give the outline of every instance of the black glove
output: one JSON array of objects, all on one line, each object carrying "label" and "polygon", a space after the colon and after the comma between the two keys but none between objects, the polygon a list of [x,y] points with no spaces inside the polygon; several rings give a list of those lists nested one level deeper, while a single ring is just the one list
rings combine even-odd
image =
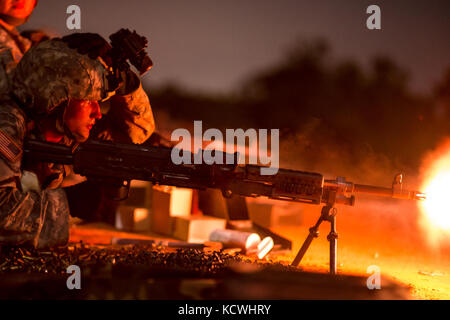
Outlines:
[{"label": "black glove", "polygon": [[93,221],[98,220],[97,213],[101,203],[102,199],[102,191],[98,184],[88,181],[72,186],[64,188],[66,193],[69,205],[70,213],[71,217],[77,217],[89,221]]},{"label": "black glove", "polygon": [[77,217],[86,221],[100,221],[109,223],[114,225],[115,219],[115,214],[121,200],[126,198],[128,191],[125,187],[112,184],[108,184],[97,181],[88,181],[72,186],[64,188],[66,193],[69,205],[70,213],[71,217]]},{"label": "black glove", "polygon": [[76,49],[78,53],[88,55],[92,60],[101,57],[108,67],[112,67],[113,73],[108,76],[109,90],[118,90],[123,93],[129,93],[136,89],[139,85],[139,78],[136,83],[136,77],[131,75],[130,65],[128,63],[125,56],[121,54],[120,50],[115,50],[104,38],[97,34],[93,33],[75,33],[64,37],[63,36],[62,41],[66,42],[71,49]]}]

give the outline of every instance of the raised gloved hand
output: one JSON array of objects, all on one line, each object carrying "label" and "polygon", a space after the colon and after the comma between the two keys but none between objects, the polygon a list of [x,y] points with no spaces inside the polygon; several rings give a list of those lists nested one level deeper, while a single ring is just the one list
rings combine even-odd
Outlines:
[{"label": "raised gloved hand", "polygon": [[[128,63],[116,55],[112,47],[104,38],[97,34],[93,33],[75,33],[64,37],[63,36],[62,41],[66,42],[69,47],[78,51],[78,53],[87,55],[92,59],[96,59],[100,57],[105,63],[109,67],[114,71],[108,78],[109,88],[115,88],[122,92],[131,92],[125,88],[136,87],[133,77],[127,76],[131,71]],[[129,84],[131,80],[133,83]]]}]

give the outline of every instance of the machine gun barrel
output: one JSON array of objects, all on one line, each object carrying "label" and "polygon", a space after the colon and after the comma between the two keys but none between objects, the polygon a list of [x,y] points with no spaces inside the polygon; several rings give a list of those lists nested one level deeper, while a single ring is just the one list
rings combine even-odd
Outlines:
[{"label": "machine gun barrel", "polygon": [[402,179],[401,175],[397,175],[394,179],[394,183],[392,184],[392,188],[361,184],[354,184],[354,183],[345,181],[345,179],[341,177],[335,180],[324,180],[324,188],[330,188],[335,190],[339,193],[344,194],[366,194],[393,198],[397,199],[416,200],[424,200],[427,196],[423,193],[418,191],[404,190],[403,187]]},{"label": "machine gun barrel", "polygon": [[392,188],[388,188],[368,185],[358,184],[354,184],[354,193],[360,193],[369,194],[381,196],[390,197],[398,199],[415,200],[425,200],[425,194],[417,191],[405,190],[401,188],[397,189],[396,190],[395,186]]}]

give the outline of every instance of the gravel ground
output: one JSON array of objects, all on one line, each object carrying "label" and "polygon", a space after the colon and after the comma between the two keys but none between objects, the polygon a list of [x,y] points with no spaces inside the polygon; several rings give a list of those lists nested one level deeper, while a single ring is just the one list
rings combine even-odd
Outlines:
[{"label": "gravel ground", "polygon": [[[0,257],[0,299],[197,299],[403,299],[408,298],[409,289],[386,280],[383,290],[368,290],[366,286],[366,278],[345,275],[331,276],[325,273],[308,273],[280,262],[256,260],[236,253],[230,254],[225,251],[168,249],[148,246],[100,246],[78,244],[47,250],[36,250],[32,248],[14,247],[1,247]],[[81,290],[68,290],[67,282],[71,275],[66,273],[69,265],[79,265],[81,272]]]},{"label": "gravel ground", "polygon": [[[71,265],[85,266],[130,265],[153,267],[160,267],[187,272],[196,272],[201,275],[212,275],[234,263],[255,263],[236,254],[229,254],[223,251],[215,251],[188,249],[169,249],[144,245],[130,246],[117,246],[103,247],[87,245],[82,243],[73,245],[45,250],[37,250],[33,248],[26,248],[17,246],[5,247],[0,247],[0,273],[18,272],[33,273],[41,273],[59,275],[66,274],[67,267]],[[293,268],[277,263],[282,268],[289,270]]]}]

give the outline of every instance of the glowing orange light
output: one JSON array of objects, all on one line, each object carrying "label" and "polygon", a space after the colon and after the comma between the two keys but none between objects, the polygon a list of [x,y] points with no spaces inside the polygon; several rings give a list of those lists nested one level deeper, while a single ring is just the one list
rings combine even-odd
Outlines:
[{"label": "glowing orange light", "polygon": [[428,217],[430,221],[433,225],[442,229],[450,229],[450,187],[450,170],[441,173],[433,178],[425,189],[425,193],[428,195],[427,199],[423,201],[422,205],[426,211]]},{"label": "glowing orange light", "polygon": [[430,154],[426,162],[424,174],[425,179],[421,189],[427,194],[426,200],[422,201],[421,202],[423,217],[423,222],[430,231],[435,232],[444,232],[450,234],[450,142],[446,142],[436,151]]}]

